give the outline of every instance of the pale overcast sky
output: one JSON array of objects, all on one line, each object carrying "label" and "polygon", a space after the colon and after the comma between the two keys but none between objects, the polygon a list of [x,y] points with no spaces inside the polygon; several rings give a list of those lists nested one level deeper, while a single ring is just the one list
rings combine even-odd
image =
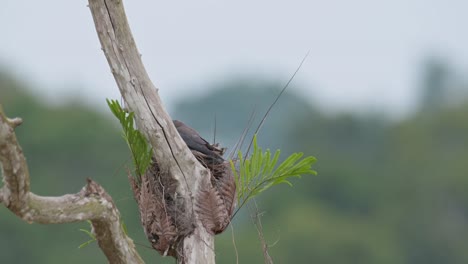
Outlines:
[{"label": "pale overcast sky", "polygon": [[[310,48],[309,58],[295,80],[303,93],[332,109],[363,109],[386,110],[394,107],[399,112],[409,108],[414,100],[421,66],[427,56],[436,55],[448,60],[461,70],[468,73],[468,0],[394,0],[390,1],[364,0],[321,1],[307,0],[250,0],[146,1],[126,0],[125,5],[130,23],[145,64],[154,82],[159,88],[164,101],[170,106],[178,97],[201,91],[206,92],[205,85],[227,77],[259,74],[265,78],[286,81]],[[100,46],[86,1],[44,0],[40,1],[0,0],[0,66],[7,68],[36,87],[49,98],[60,98],[64,95],[81,95],[93,105],[104,105],[104,98],[119,98],[118,91]]]}]

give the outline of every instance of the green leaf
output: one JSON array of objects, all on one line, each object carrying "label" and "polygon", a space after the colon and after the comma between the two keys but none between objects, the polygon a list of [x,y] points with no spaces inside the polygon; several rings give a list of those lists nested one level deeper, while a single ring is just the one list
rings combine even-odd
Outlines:
[{"label": "green leaf", "polygon": [[125,235],[128,235],[128,231],[126,225],[123,221],[122,219],[121,222],[121,226],[123,231]]},{"label": "green leaf", "polygon": [[151,162],[152,154],[152,148],[150,148],[143,134],[134,127],[134,113],[132,112],[128,113],[122,109],[118,101],[106,99],[108,105],[111,111],[121,124],[123,131],[123,137],[129,147],[131,153],[135,168],[137,183],[141,182],[141,175],[145,173]]},{"label": "green leaf", "polygon": [[[78,248],[80,249],[86,246],[95,241],[96,241],[96,238],[92,232],[88,230],[84,229],[79,229],[79,231],[83,232],[88,235],[91,239],[81,244],[80,244]],[[87,222],[91,225],[91,222],[88,220]]]},{"label": "green leaf", "polygon": [[239,206],[236,212],[241,209],[243,205],[251,199],[272,187],[281,184],[286,184],[292,187],[292,183],[288,180],[293,177],[299,178],[303,175],[309,174],[316,175],[316,171],[311,169],[312,165],[316,162],[316,158],[312,156],[304,157],[304,153],[293,153],[288,157],[277,167],[280,154],[280,150],[276,150],[273,156],[268,148],[264,153],[258,145],[256,135],[254,135],[253,142],[253,151],[251,157],[244,157],[241,151],[238,152],[238,161],[239,166],[237,170],[235,164],[231,159],[230,163],[235,179],[237,190],[237,199]]},{"label": "green leaf", "polygon": [[93,235],[90,231],[89,231],[85,229],[79,229],[79,231],[81,231],[85,233],[90,237],[93,239],[95,239],[94,233]]},{"label": "green leaf", "polygon": [[89,240],[81,244],[80,244],[78,248],[80,249],[85,247],[92,243],[93,242],[97,240],[93,239],[90,239],[92,240]]}]

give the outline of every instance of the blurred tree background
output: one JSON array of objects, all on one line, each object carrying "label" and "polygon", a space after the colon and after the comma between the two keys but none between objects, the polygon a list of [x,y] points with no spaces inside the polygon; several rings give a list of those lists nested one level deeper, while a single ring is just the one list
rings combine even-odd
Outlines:
[{"label": "blurred tree background", "polygon": [[[393,120],[377,113],[359,114],[348,113],[326,114],[295,92],[295,87],[290,87],[270,114],[259,136],[259,144],[264,148],[281,149],[284,156],[292,152],[301,151],[319,158],[315,168],[319,172],[319,176],[307,176],[295,181],[292,188],[283,186],[263,195],[258,202],[263,215],[264,232],[275,263],[427,263],[468,263],[468,103],[466,99],[468,85],[448,66],[437,59],[427,61],[421,80],[419,108],[403,119]],[[52,106],[36,97],[25,84],[6,72],[0,72],[0,101],[9,117],[20,116],[25,121],[17,130],[17,135],[27,158],[31,174],[32,191],[42,195],[59,195],[78,191],[84,184],[87,177],[95,179],[111,194],[119,209],[133,239],[147,263],[175,263],[172,259],[159,257],[156,251],[150,249],[139,223],[138,213],[127,181],[126,167],[130,166],[130,157],[116,120],[108,113],[92,109],[78,99],[65,101]],[[231,148],[240,136],[251,114],[255,113],[254,128],[283,85],[271,80],[247,79],[233,79],[211,84],[217,87],[211,94],[181,100],[171,112],[173,118],[182,120],[195,128],[210,141],[214,136],[214,123],[216,118],[216,140]],[[2,206],[0,212],[0,259],[6,263],[105,263],[105,259],[95,243],[79,250],[78,246],[89,238],[78,229],[90,227],[85,223],[47,226],[22,222]],[[240,263],[263,263],[263,257],[256,231],[251,222],[248,210],[244,209],[234,222],[234,231]],[[235,263],[236,257],[231,232],[228,230],[217,238],[216,250],[218,263]]]}]

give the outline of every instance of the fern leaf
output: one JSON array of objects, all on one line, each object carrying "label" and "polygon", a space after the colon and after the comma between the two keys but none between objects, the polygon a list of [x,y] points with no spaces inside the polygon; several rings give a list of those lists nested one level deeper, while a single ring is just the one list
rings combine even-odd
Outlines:
[{"label": "fern leaf", "polygon": [[236,212],[249,200],[272,187],[281,184],[286,184],[292,187],[292,183],[288,180],[293,177],[299,178],[305,174],[316,175],[316,171],[311,169],[312,165],[316,162],[316,158],[312,156],[304,157],[302,152],[292,154],[283,161],[280,165],[276,166],[278,162],[280,154],[280,150],[276,150],[273,156],[268,148],[264,153],[258,145],[256,135],[254,135],[253,142],[253,154],[249,157],[244,157],[240,151],[238,153],[239,168],[236,170],[234,162],[231,161],[231,166],[237,187],[237,200],[240,205]]}]

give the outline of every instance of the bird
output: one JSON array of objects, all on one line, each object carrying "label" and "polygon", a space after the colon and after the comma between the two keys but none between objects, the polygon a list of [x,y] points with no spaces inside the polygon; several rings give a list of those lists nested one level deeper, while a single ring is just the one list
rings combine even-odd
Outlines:
[{"label": "bird", "polygon": [[197,131],[184,123],[178,120],[172,120],[178,132],[184,141],[192,152],[197,158],[199,157],[206,163],[208,162],[216,164],[220,164],[225,161],[222,156],[224,152],[224,148],[219,148],[217,144],[212,145],[207,141],[201,137]]}]

